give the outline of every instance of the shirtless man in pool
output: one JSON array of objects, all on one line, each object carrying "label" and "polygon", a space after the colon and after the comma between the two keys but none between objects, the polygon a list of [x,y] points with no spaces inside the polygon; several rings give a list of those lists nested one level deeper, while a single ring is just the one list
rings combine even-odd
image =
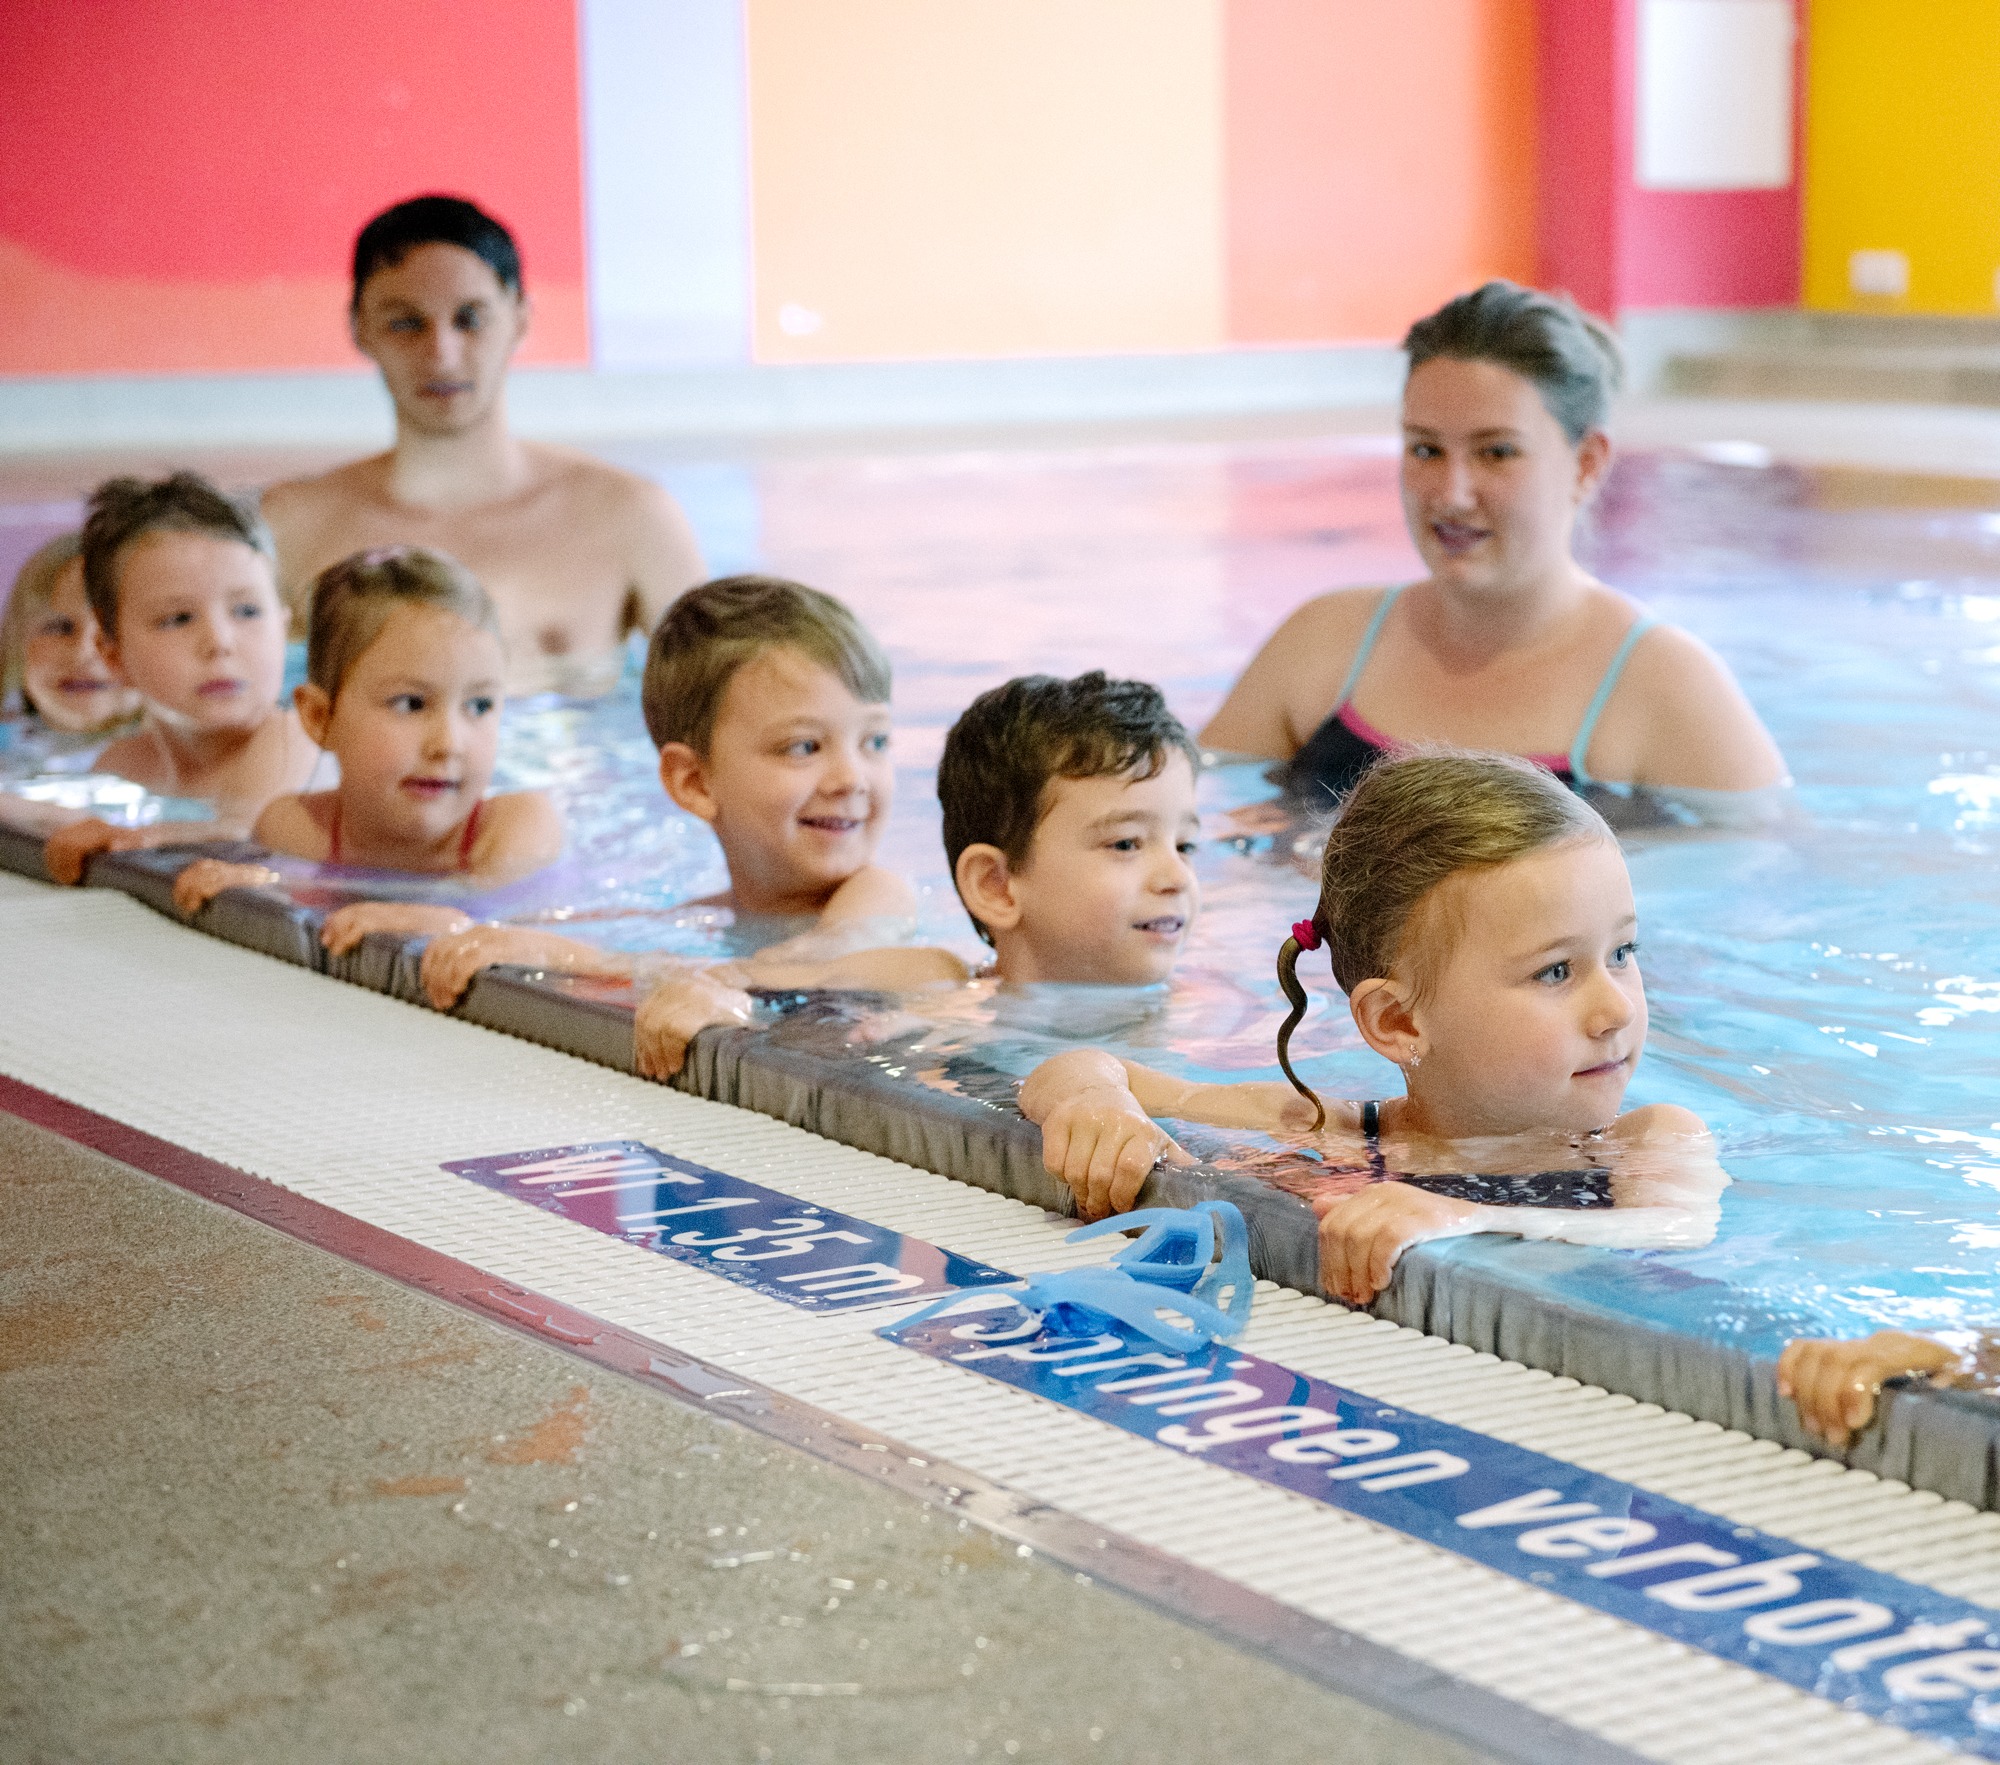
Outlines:
[{"label": "shirtless man in pool", "polygon": [[356,345],[377,364],[396,411],[393,449],[319,476],[274,485],[262,505],[278,545],[281,587],[294,604],[318,571],[355,552],[398,542],[443,551],[470,567],[499,609],[514,695],[551,690],[584,697],[607,692],[618,677],[626,632],[650,629],[668,603],[706,575],[696,543],[679,506],[659,486],[573,451],[518,439],[507,428],[504,397],[507,368],[531,317],[514,242],[499,222],[456,197],[424,196],[400,204],[372,220],[356,240],[350,326]]}]

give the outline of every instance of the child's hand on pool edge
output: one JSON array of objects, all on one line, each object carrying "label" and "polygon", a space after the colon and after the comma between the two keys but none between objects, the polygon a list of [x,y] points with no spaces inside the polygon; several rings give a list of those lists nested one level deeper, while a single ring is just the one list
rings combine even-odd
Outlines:
[{"label": "child's hand on pool edge", "polygon": [[1097,1050],[1080,1050],[1044,1061],[1023,1085],[1020,1096],[1022,1114],[1042,1127],[1044,1168],[1067,1184],[1075,1196],[1079,1216],[1088,1222],[1131,1209],[1154,1166],[1162,1160],[1186,1166],[1198,1163],[1152,1120],[1130,1087],[1123,1062]]},{"label": "child's hand on pool edge", "polygon": [[321,929],[321,944],[333,956],[345,955],[357,947],[368,934],[378,932],[439,938],[470,929],[475,922],[461,910],[439,905],[386,902],[356,902],[340,908],[328,915]]},{"label": "child's hand on pool edge", "polygon": [[497,965],[513,965],[566,973],[625,975],[631,969],[628,960],[561,935],[490,923],[477,923],[433,939],[423,955],[419,978],[428,1000],[436,1010],[451,1010],[482,968]]},{"label": "child's hand on pool edge", "polygon": [[1887,1379],[1918,1373],[1934,1374],[1958,1367],[1962,1358],[1943,1342],[1903,1332],[1886,1329],[1852,1342],[1802,1338],[1787,1342],[1777,1366],[1778,1393],[1793,1400],[1803,1427],[1839,1450],[1872,1421],[1880,1388]]},{"label": "child's hand on pool edge", "polygon": [[140,849],[153,843],[144,829],[115,826],[99,818],[90,817],[56,829],[45,838],[43,850],[43,866],[53,881],[64,886],[74,886],[81,882],[89,859],[101,853]]},{"label": "child's hand on pool edge", "polygon": [[689,1043],[701,1029],[721,1025],[741,1027],[750,1024],[755,1004],[749,993],[725,983],[706,970],[691,968],[664,981],[646,996],[635,1012],[634,1031],[635,1066],[640,1076],[660,1080],[672,1079],[683,1068]]},{"label": "child's hand on pool edge", "polygon": [[193,918],[218,895],[233,888],[258,888],[282,881],[278,872],[264,865],[232,862],[205,857],[188,865],[176,876],[173,887],[173,900],[176,910],[186,917]]},{"label": "child's hand on pool edge", "polygon": [[1389,1285],[1401,1254],[1414,1244],[1438,1238],[1470,1234],[1485,1230],[1489,1209],[1396,1182],[1379,1182],[1348,1196],[1315,1200],[1312,1205],[1319,1216],[1319,1271],[1321,1288],[1328,1296],[1354,1308],[1364,1307]]}]

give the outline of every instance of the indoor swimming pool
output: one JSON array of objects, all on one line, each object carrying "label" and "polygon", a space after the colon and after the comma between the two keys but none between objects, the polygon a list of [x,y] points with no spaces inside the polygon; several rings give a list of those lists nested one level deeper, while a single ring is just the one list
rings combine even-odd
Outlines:
[{"label": "indoor swimming pool", "polygon": [[[1733,1180],[1712,1245],[1615,1259],[1543,1246],[1517,1253],[1549,1288],[1766,1357],[1790,1334],[1991,1322],[2000,1236],[2000,936],[2000,526],[1986,485],[1781,467],[1730,447],[1624,459],[1598,509],[1584,555],[1599,572],[1723,653],[1787,754],[1799,788],[1790,820],[1752,833],[1671,826],[1624,836],[1639,899],[1653,1038],[1629,1100],[1684,1103],[1710,1122]],[[883,638],[897,667],[898,802],[881,857],[917,880],[923,905],[913,936],[979,954],[944,870],[932,776],[944,730],[971,696],[1017,672],[1105,669],[1157,681],[1187,723],[1198,727],[1256,644],[1294,605],[1320,589],[1413,575],[1387,440],[1332,440],[859,456],[669,466],[628,447],[620,463],[655,471],[688,506],[714,569],[771,569],[841,594]],[[1218,765],[1204,779],[1203,909],[1174,986],[1156,997],[1062,988],[1060,995],[869,1003],[852,1013],[855,1058],[897,1046],[910,1073],[950,1087],[964,1071],[1016,1073],[1074,1040],[1107,1043],[1189,1076],[1274,1077],[1275,948],[1315,895],[1313,857],[1266,835],[1232,837],[1229,812],[1272,794],[1258,765]],[[725,883],[714,841],[660,793],[629,667],[619,694],[593,706],[532,701],[510,707],[500,783],[549,787],[566,803],[573,844],[561,867],[484,905],[623,949],[724,956],[778,928],[732,927],[724,910],[679,905]],[[1397,1075],[1360,1044],[1322,967],[1296,1051],[1303,1076],[1331,1096],[1388,1095]],[[1296,1152],[1249,1145],[1225,1161],[1303,1194],[1325,1184]],[[62,511],[32,509],[3,529],[10,551],[24,551]],[[1433,1248],[1446,1259],[1487,1254],[1463,1241]],[[128,791],[105,808],[145,815]],[[32,756],[0,755],[17,779]]]}]

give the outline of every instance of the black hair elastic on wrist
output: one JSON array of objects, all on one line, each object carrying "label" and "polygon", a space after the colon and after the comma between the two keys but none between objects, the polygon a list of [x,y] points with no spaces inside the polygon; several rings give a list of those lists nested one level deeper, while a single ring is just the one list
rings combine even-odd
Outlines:
[{"label": "black hair elastic on wrist", "polygon": [[1317,1094],[1300,1079],[1292,1066],[1289,1054],[1290,1037],[1308,1011],[1308,998],[1297,976],[1296,966],[1301,950],[1319,950],[1323,941],[1315,913],[1314,918],[1296,923],[1277,956],[1277,980],[1292,1009],[1277,1033],[1277,1057],[1282,1070],[1293,1087],[1313,1105],[1315,1112],[1314,1133],[1323,1130],[1326,1118],[1324,1106]]}]

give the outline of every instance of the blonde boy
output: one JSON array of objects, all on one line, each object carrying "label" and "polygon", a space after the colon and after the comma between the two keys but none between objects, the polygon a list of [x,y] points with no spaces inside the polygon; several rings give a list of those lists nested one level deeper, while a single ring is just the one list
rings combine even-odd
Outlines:
[{"label": "blonde boy", "polygon": [[[711,901],[747,918],[812,919],[820,930],[883,935],[884,922],[906,923],[916,908],[908,882],[872,861],[894,796],[890,741],[891,666],[878,644],[847,608],[834,598],[781,578],[747,575],[713,581],[688,591],[669,609],[651,639],[642,692],[645,721],[658,749],[661,782],[675,803],[713,828],[728,866],[731,885]],[[433,1003],[448,1008],[482,967],[500,963],[530,965],[574,974],[627,975],[634,959],[552,934],[487,923],[435,940],[425,954],[422,980]]]}]

